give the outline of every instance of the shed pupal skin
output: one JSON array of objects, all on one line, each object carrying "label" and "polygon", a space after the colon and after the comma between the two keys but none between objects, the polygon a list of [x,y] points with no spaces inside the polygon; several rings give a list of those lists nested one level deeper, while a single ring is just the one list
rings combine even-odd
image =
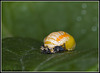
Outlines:
[{"label": "shed pupal skin", "polygon": [[74,38],[69,34],[63,31],[59,31],[57,32],[53,32],[50,34],[45,38],[44,39],[44,43],[43,47],[42,45],[40,49],[42,50],[42,53],[55,53],[64,51],[69,50],[73,50],[75,48],[76,44]]}]

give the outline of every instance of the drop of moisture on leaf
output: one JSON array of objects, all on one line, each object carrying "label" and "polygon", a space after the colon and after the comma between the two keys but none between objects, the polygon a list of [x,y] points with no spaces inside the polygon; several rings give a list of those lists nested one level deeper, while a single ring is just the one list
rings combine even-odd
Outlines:
[{"label": "drop of moisture on leaf", "polygon": [[84,15],[88,12],[86,10],[82,10],[81,13],[82,14]]},{"label": "drop of moisture on leaf", "polygon": [[78,21],[81,21],[82,20],[81,16],[79,16],[75,19]]},{"label": "drop of moisture on leaf", "polygon": [[98,29],[97,28],[96,26],[92,26],[91,30],[92,28],[92,32],[93,30],[94,32]]},{"label": "drop of moisture on leaf", "polygon": [[82,8],[85,8],[83,9],[87,8],[87,4],[86,3],[82,3]]}]

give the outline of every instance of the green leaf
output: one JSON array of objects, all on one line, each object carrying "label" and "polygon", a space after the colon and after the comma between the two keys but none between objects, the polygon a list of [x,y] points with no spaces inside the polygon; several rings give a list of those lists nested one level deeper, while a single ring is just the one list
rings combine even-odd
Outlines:
[{"label": "green leaf", "polygon": [[[2,2],[2,49],[2,70],[5,71],[9,70],[12,71],[58,71],[98,71],[98,2]],[[42,42],[45,37],[52,32],[56,32],[54,31],[64,31],[72,35],[75,39],[76,43],[76,47],[74,51],[70,52],[59,53],[53,54],[41,54],[40,50],[40,46],[44,43]],[[20,38],[15,38],[18,37]]]},{"label": "green leaf", "polygon": [[25,38],[5,38],[7,39],[3,39],[3,48],[2,53],[3,55],[2,60],[3,58],[2,65],[3,65],[2,69],[5,71],[9,70],[22,71],[20,70],[25,71],[87,71],[88,69],[92,71],[93,68],[93,71],[97,71],[97,67],[98,63],[97,58],[98,55],[97,48],[94,48],[90,50],[91,49],[85,48],[87,49],[82,49],[78,50],[77,48],[73,51],[68,51],[63,53],[49,54],[41,54],[40,50],[40,46],[44,43],[34,40],[35,39]]},{"label": "green leaf", "polygon": [[47,36],[50,33],[55,31],[59,31],[62,30],[69,33],[75,37],[75,39],[81,39],[79,38],[90,33],[91,32],[96,35],[98,34],[94,32],[97,31],[98,23],[98,4],[97,2],[93,3],[95,2],[2,2],[2,20],[3,38],[8,37],[14,37],[18,36],[23,37],[27,37],[34,38],[34,39],[42,41],[46,35]]}]

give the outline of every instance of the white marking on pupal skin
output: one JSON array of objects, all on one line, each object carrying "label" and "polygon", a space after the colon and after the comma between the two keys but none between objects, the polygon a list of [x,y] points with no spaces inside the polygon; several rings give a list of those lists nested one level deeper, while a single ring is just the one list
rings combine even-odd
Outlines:
[{"label": "white marking on pupal skin", "polygon": [[60,36],[63,34],[60,33],[56,33]]},{"label": "white marking on pupal skin", "polygon": [[55,36],[49,36],[47,37],[52,38],[56,40],[57,37]]},{"label": "white marking on pupal skin", "polygon": [[58,32],[62,35],[64,35],[64,32],[62,31]]},{"label": "white marking on pupal skin", "polygon": [[[46,37],[49,38],[47,37],[54,38],[56,41],[56,37],[57,39],[59,37],[56,32],[50,34]],[[46,39],[45,38],[45,40],[46,40]]]},{"label": "white marking on pupal skin", "polygon": [[61,34],[57,32],[56,32],[51,35],[53,36],[54,35],[58,38]]},{"label": "white marking on pupal skin", "polygon": [[[50,41],[51,43],[49,44],[45,44],[45,46],[48,46],[50,48],[54,48],[55,46],[59,46],[63,45],[67,40],[68,42],[68,38],[65,37],[59,41],[58,42],[57,44],[52,41]],[[54,43],[56,45],[50,44],[52,43]]]},{"label": "white marking on pupal skin", "polygon": [[58,37],[57,32],[54,32],[48,35],[49,36],[56,36],[57,38],[57,35]]},{"label": "white marking on pupal skin", "polygon": [[58,42],[52,39],[46,39],[44,43],[48,41],[54,44],[58,44]]},{"label": "white marking on pupal skin", "polygon": [[65,37],[63,38],[59,41],[60,46],[61,45],[62,45],[67,41],[69,40]]},{"label": "white marking on pupal skin", "polygon": [[49,50],[51,47],[51,49],[55,47],[57,45],[49,44],[44,44],[44,45],[49,47]]}]

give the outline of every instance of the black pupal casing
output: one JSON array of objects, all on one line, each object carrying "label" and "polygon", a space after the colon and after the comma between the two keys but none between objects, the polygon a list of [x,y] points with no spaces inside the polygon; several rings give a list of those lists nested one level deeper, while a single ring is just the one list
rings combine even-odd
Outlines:
[{"label": "black pupal casing", "polygon": [[61,46],[55,46],[54,51],[56,52],[54,53],[60,52],[67,51]]},{"label": "black pupal casing", "polygon": [[[52,49],[54,49],[54,53],[62,52],[67,51],[61,46],[56,46]],[[54,54],[50,51],[51,50],[43,45],[41,46],[44,48],[41,52],[41,53],[46,54]],[[46,48],[48,49],[45,49]]]},{"label": "black pupal casing", "polygon": [[41,53],[46,54],[52,54],[49,48],[47,49],[49,50],[45,50],[45,49],[41,51]]},{"label": "black pupal casing", "polygon": [[41,46],[42,48],[41,53],[46,54],[52,54],[49,48],[48,48],[43,45]]}]

